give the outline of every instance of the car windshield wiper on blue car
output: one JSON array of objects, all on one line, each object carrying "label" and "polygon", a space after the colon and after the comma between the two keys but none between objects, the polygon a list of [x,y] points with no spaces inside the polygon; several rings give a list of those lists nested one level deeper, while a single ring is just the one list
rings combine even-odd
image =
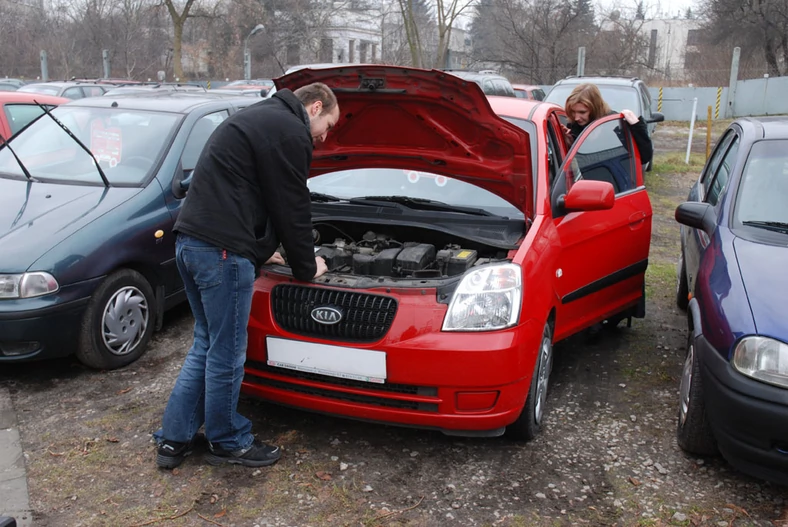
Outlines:
[{"label": "car windshield wiper on blue car", "polygon": [[752,226],[784,233],[788,235],[788,223],[784,222],[772,221],[765,221],[749,220],[741,222],[743,225]]},{"label": "car windshield wiper on blue car", "polygon": [[496,216],[496,215],[484,209],[452,205],[438,201],[422,198],[418,198],[403,196],[363,196],[349,199],[350,204],[374,205],[383,202],[394,203],[405,206],[412,209],[445,212],[455,212],[472,215],[485,216]]}]

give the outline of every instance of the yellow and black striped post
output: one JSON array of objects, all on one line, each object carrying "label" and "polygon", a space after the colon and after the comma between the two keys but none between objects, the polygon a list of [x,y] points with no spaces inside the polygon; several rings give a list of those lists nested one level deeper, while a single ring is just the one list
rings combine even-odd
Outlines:
[{"label": "yellow and black striped post", "polygon": [[211,83],[209,79],[207,82],[207,89],[210,90],[211,88]]},{"label": "yellow and black striped post", "polygon": [[658,112],[662,112],[663,91],[663,86],[659,88],[658,101],[658,106],[657,110]]},{"label": "yellow and black striped post", "polygon": [[714,120],[718,119],[722,92],[722,87],[718,87],[717,90]]}]

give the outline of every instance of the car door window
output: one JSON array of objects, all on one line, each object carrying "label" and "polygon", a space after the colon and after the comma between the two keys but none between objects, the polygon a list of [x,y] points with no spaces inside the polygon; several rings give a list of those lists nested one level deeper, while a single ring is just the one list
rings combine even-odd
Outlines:
[{"label": "car door window", "polygon": [[569,191],[574,183],[583,179],[608,182],[612,185],[617,196],[636,188],[637,184],[637,171],[633,156],[633,144],[629,132],[622,119],[613,119],[593,126],[589,133],[574,147],[572,155],[568,156],[556,181],[551,196],[554,213],[560,215],[562,211],[558,205],[561,195]]},{"label": "car door window", "polygon": [[491,81],[486,79],[483,83],[483,92],[488,95],[494,95],[495,93],[495,89]]},{"label": "car door window", "polygon": [[641,85],[640,90],[643,108],[642,109],[642,116],[646,119],[650,117],[652,112],[651,111],[651,99],[649,91],[645,87]]},{"label": "car door window", "polygon": [[83,86],[82,89],[84,92],[86,97],[95,97],[104,95],[104,90],[98,86]]},{"label": "car door window", "polygon": [[545,97],[545,92],[541,89],[534,89],[532,93],[533,99],[540,101],[543,101]]},{"label": "car door window", "polygon": [[196,122],[192,129],[185,145],[181,160],[183,170],[188,171],[193,170],[205,145],[212,134],[222,121],[224,121],[229,115],[227,110],[222,110],[202,117]]},{"label": "car door window", "polygon": [[79,99],[84,97],[83,93],[80,87],[74,87],[66,89],[61,96],[74,100]]},{"label": "car door window", "polygon": [[552,189],[554,182],[562,161],[558,138],[552,119],[547,123],[548,133],[547,141],[548,155],[548,188]]},{"label": "car door window", "polygon": [[722,193],[726,187],[731,172],[735,163],[739,147],[739,136],[735,135],[727,151],[721,159],[717,171],[710,184],[708,191],[705,196],[706,201],[712,205],[716,205]]},{"label": "car door window", "polygon": [[735,134],[733,130],[729,130],[725,135],[718,143],[711,157],[707,163],[704,171],[701,176],[701,186],[703,193],[702,200],[708,194],[714,175],[725,153],[733,139]]}]

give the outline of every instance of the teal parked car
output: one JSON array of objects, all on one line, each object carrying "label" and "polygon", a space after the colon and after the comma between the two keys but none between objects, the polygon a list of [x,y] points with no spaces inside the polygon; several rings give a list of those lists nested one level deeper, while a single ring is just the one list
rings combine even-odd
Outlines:
[{"label": "teal parked car", "polygon": [[175,264],[173,228],[190,175],[208,138],[218,125],[231,114],[255,102],[253,98],[171,92],[144,96],[131,95],[86,98],[60,106],[50,113],[76,137],[77,141],[49,115],[42,116],[0,148],[0,363],[24,361],[76,354],[85,365],[101,369],[119,368],[134,361],[144,353],[154,330],[162,326],[163,312],[186,298]]}]

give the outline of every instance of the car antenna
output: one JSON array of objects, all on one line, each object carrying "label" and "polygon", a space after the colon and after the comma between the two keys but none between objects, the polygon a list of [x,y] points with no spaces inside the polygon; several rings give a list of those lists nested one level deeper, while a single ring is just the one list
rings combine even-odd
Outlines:
[{"label": "car antenna", "polygon": [[22,170],[24,174],[29,181],[33,181],[32,177],[28,170],[22,162],[21,160],[11,147],[9,142],[0,134],[0,138],[3,142],[3,146],[7,147],[14,157]]},{"label": "car antenna", "polygon": [[84,144],[81,140],[77,138],[69,128],[52,115],[50,111],[43,105],[37,101],[34,101],[38,106],[66,132],[93,160],[101,178],[106,187],[110,187],[110,184],[104,172],[92,152]]}]

